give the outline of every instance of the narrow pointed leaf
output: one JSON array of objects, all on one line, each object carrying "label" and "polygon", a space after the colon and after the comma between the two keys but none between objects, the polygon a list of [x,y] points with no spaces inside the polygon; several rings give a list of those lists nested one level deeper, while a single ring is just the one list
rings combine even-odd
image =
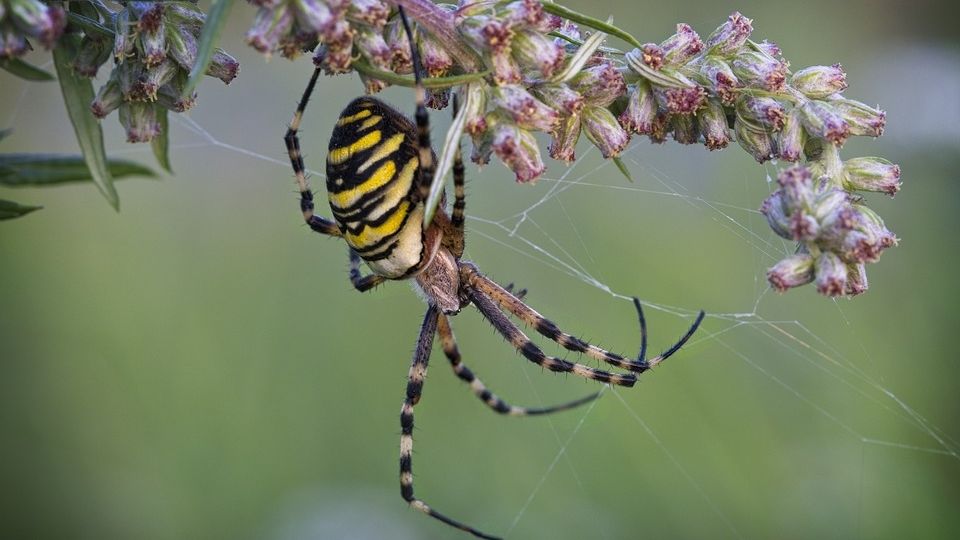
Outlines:
[{"label": "narrow pointed leaf", "polygon": [[[83,157],[78,155],[48,154],[0,154],[0,185],[12,187],[38,187],[68,183],[92,181],[91,173]],[[135,162],[111,158],[107,163],[110,173],[115,179],[132,176],[155,177],[155,173],[148,168]]]},{"label": "narrow pointed leaf", "polygon": [[20,204],[12,201],[0,199],[0,220],[5,220],[20,217],[42,208],[41,206],[29,206]]},{"label": "narrow pointed leaf", "polygon": [[613,162],[628,181],[633,182],[632,176],[625,164],[620,157],[612,157]]},{"label": "narrow pointed leaf", "polygon": [[65,105],[76,135],[77,140],[93,181],[113,208],[119,211],[119,200],[107,163],[101,126],[90,110],[90,104],[95,96],[92,80],[76,76],[70,64],[76,51],[77,41],[73,36],[64,36],[53,50],[54,63],[58,76]]},{"label": "narrow pointed leaf", "polygon": [[455,155],[460,143],[467,119],[467,111],[471,110],[475,93],[469,91],[470,85],[466,85],[461,93],[465,98],[446,135],[443,147],[435,169],[433,180],[426,203],[423,226],[424,230],[429,226],[435,214],[443,193],[445,178],[452,168]]},{"label": "narrow pointed leaf", "polygon": [[607,34],[598,31],[585,40],[582,46],[572,55],[565,68],[553,77],[553,82],[564,82],[568,81],[580,72],[586,63],[601,45]]},{"label": "narrow pointed leaf", "polygon": [[169,157],[169,131],[168,110],[163,108],[158,108],[157,113],[157,118],[160,128],[160,133],[151,142],[151,146],[155,157],[159,165],[168,173],[173,174]]},{"label": "narrow pointed leaf", "polygon": [[188,97],[192,95],[201,78],[205,75],[210,63],[222,30],[225,24],[233,0],[215,0],[208,13],[201,33],[196,60],[182,91],[182,96]]},{"label": "narrow pointed leaf", "polygon": [[12,74],[28,81],[51,81],[56,78],[50,73],[24,61],[17,58],[5,59],[0,60],[0,67]]}]

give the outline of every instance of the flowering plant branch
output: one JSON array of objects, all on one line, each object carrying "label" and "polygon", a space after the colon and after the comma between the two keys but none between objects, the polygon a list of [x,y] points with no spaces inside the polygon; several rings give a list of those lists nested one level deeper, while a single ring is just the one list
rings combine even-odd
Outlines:
[{"label": "flowering plant branch", "polygon": [[[900,168],[875,156],[841,160],[839,150],[850,136],[881,136],[886,121],[884,112],[844,96],[847,76],[839,64],[793,70],[774,43],[752,40],[752,21],[736,12],[703,40],[688,24],[678,24],[675,33],[658,43],[644,43],[620,27],[546,0],[462,0],[456,5],[423,0],[247,0],[257,8],[245,41],[265,56],[277,53],[290,59],[312,50],[314,63],[329,74],[357,71],[368,94],[392,85],[413,85],[410,46],[395,9],[401,5],[415,23],[414,36],[427,75],[428,107],[446,108],[452,92],[462,93],[464,108],[441,154],[431,203],[439,200],[448,154],[463,132],[473,140],[472,161],[485,165],[494,155],[513,171],[518,182],[534,182],[546,169],[535,132],[550,135],[549,157],[571,163],[581,134],[607,158],[617,159],[633,135],[644,135],[655,143],[702,144],[711,150],[723,149],[733,141],[759,162],[776,159],[799,164],[779,173],[779,187],[760,207],[775,234],[798,243],[797,253],[772,266],[766,277],[777,292],[815,281],[818,292],[831,296],[860,294],[867,289],[865,266],[898,240],[866,205],[861,192],[896,193],[900,187]],[[187,73],[197,65],[198,38],[208,21],[192,4],[127,2],[116,12],[99,2],[71,2],[69,16],[37,0],[0,0],[0,57],[15,58],[24,54],[28,37],[51,47],[65,28],[84,36],[73,64],[78,74],[92,74],[112,55],[117,65],[91,106],[98,118],[116,109],[132,143],[164,138],[160,120],[168,109],[178,113],[192,106],[196,95],[185,91]],[[229,83],[239,66],[219,50],[206,73]],[[608,35],[628,45],[623,51],[603,42]],[[218,25],[225,8],[210,13]],[[204,30],[200,49],[212,47]]]}]

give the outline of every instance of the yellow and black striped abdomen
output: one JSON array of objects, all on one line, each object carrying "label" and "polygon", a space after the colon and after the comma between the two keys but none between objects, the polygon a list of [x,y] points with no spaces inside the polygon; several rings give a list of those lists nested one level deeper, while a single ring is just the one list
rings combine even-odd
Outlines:
[{"label": "yellow and black striped abdomen", "polygon": [[415,187],[418,166],[416,129],[413,123],[398,111],[375,98],[361,97],[350,103],[342,113],[331,136],[326,166],[328,198],[333,215],[346,241],[367,263],[374,272],[389,278],[407,277],[423,258],[422,204],[411,205],[411,192]]}]

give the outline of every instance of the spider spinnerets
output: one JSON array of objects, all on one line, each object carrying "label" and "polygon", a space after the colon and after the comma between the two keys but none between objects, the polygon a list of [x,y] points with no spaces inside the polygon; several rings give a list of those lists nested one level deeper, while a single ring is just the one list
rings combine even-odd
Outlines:
[{"label": "spider spinnerets", "polygon": [[[321,69],[314,71],[287,131],[285,142],[299,188],[304,219],[315,232],[344,238],[349,248],[351,283],[362,293],[388,280],[414,279],[428,303],[415,350],[401,412],[400,469],[401,495],[412,507],[447,524],[482,538],[496,538],[438,512],[414,496],[412,470],[413,410],[420,398],[434,337],[439,334],[443,350],[457,376],[468,383],[475,394],[495,412],[513,416],[541,415],[575,407],[596,398],[599,393],[543,409],[511,406],[492,393],[462,362],[448,318],[472,303],[487,321],[527,359],[553,372],[567,372],[604,383],[631,387],[639,375],[674,354],[696,331],[705,314],[701,311],[686,333],[672,346],[654,358],[646,359],[647,332],[640,301],[635,298],[641,332],[641,351],[635,360],[601,349],[560,330],[557,326],[523,302],[524,290],[513,295],[512,286],[502,287],[482,274],[474,264],[461,259],[464,250],[465,172],[458,147],[453,165],[454,201],[449,215],[441,205],[429,227],[423,228],[425,202],[433,180],[435,158],[431,147],[420,59],[415,46],[411,45],[416,87],[415,123],[392,107],[370,96],[354,99],[340,115],[330,140],[326,171],[328,198],[334,221],[315,215],[313,195],[307,185],[297,131]],[[564,348],[628,371],[624,373],[610,372],[544,354],[508,316],[507,312]],[[415,43],[402,7],[399,12],[411,44]],[[373,273],[363,276],[359,270],[364,262]],[[459,105],[455,95],[454,115]]]}]

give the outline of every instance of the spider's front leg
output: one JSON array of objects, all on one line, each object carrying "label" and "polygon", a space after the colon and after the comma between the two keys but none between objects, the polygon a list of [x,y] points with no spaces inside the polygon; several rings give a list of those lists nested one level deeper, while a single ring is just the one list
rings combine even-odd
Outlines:
[{"label": "spider's front leg", "polygon": [[496,540],[498,539],[437,512],[420,499],[416,498],[414,494],[412,464],[414,416],[413,409],[420,399],[433,343],[434,335],[437,331],[438,320],[440,313],[437,307],[431,304],[427,310],[422,324],[413,359],[409,372],[405,398],[401,410],[400,418],[401,424],[400,455],[400,476],[401,494],[411,507],[445,523],[481,538]]},{"label": "spider's front leg", "polygon": [[314,210],[313,194],[307,183],[305,173],[305,167],[302,156],[299,139],[297,135],[304,111],[316,84],[321,68],[316,68],[310,79],[285,135],[284,140],[300,193],[300,204],[304,219],[308,226],[316,232],[332,236],[342,236],[340,229],[334,221],[315,215]]},{"label": "spider's front leg", "polygon": [[384,277],[376,274],[370,274],[365,276],[361,276],[360,267],[362,260],[358,254],[353,249],[349,249],[349,256],[350,262],[349,277],[352,284],[359,292],[365,292],[374,288],[378,285],[387,280]]}]

